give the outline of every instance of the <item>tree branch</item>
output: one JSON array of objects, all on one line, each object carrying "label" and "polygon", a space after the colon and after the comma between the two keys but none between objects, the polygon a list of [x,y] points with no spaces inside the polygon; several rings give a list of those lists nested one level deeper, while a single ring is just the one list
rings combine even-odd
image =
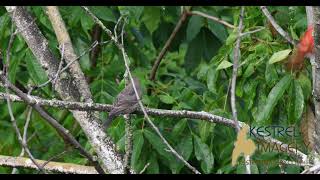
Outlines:
[{"label": "tree branch", "polygon": [[[236,89],[236,82],[238,71],[239,62],[240,58],[240,52],[241,38],[242,32],[244,28],[243,24],[244,12],[244,7],[242,6],[240,12],[239,22],[237,39],[234,51],[233,70],[231,82],[231,90],[230,88],[231,96],[230,100],[231,102],[231,108],[234,120],[236,125],[236,130],[237,134],[239,133],[240,129],[240,127],[237,115],[236,101],[236,97],[235,93]],[[246,168],[246,172],[247,174],[251,174],[250,163],[245,163]],[[250,162],[250,156],[246,155],[244,155],[245,157],[245,162]]]},{"label": "tree branch", "polygon": [[189,15],[195,15],[202,16],[202,17],[210,19],[226,26],[226,27],[234,29],[237,28],[237,27],[227,22],[222,20],[222,19],[209,15],[199,11],[192,11],[187,14]]},{"label": "tree branch", "polygon": [[[167,117],[179,119],[187,118],[188,119],[196,119],[219,124],[236,129],[236,126],[233,120],[206,112],[202,111],[201,112],[184,110],[169,110],[149,108],[145,108],[146,113],[149,115],[163,117]],[[29,97],[34,100],[31,103],[37,102],[40,106],[46,106],[64,109],[70,109],[84,111],[92,110],[93,111],[101,111],[108,112],[112,109],[112,105],[106,104],[92,103],[70,102],[63,101],[57,100],[47,100],[34,96]],[[252,133],[257,139],[263,142],[280,145],[285,149],[288,154],[298,159],[303,162],[306,162],[307,156],[303,153],[298,150],[292,150],[292,148],[287,148],[289,146],[278,140],[267,136],[260,132],[257,133],[256,127],[252,132]],[[20,102],[24,102],[18,96],[10,94],[0,93],[0,99],[4,99],[8,96],[11,101]],[[132,113],[135,114],[143,114],[142,110],[139,109]],[[240,127],[247,125],[240,121]]]},{"label": "tree branch", "polygon": [[119,43],[117,37],[113,36],[112,32],[104,26],[102,22],[92,13],[91,12],[88,8],[83,6],[83,8],[87,13],[87,14],[91,16],[96,23],[100,25],[105,32],[109,35],[111,39],[115,44],[121,52],[125,63],[126,71],[127,71],[133,87],[136,97],[138,100],[139,105],[143,113],[145,118],[147,121],[156,132],[161,139],[170,150],[170,152],[174,155],[180,160],[191,170],[195,173],[200,173],[199,171],[192,166],[179,154],[178,154],[166,140],[162,135],[158,128],[156,127],[150,119],[143,105],[139,96],[132,77],[128,63],[129,62],[129,58],[122,44]]},{"label": "tree branch", "polygon": [[166,42],[164,46],[160,52],[153,65],[149,78],[152,81],[154,81],[158,67],[159,67],[161,61],[167,52],[176,35],[185,21],[187,17],[188,13],[188,11],[186,10],[184,10],[179,20],[174,29],[169,37],[169,38]]},{"label": "tree branch", "polygon": [[290,43],[295,46],[297,44],[290,36],[287,32],[282,29],[280,25],[278,25],[278,24],[268,10],[265,6],[260,6],[260,8],[264,14],[278,33]]},{"label": "tree branch", "polygon": [[[95,167],[79,165],[70,163],[52,162],[50,162],[43,168],[47,171],[62,173],[69,174],[97,174],[97,171],[93,168]],[[5,166],[9,167],[20,168],[37,169],[37,167],[31,162],[29,158],[20,157],[16,157],[0,155],[0,166]],[[39,164],[45,164],[46,162],[47,161],[36,159],[34,160]]]},{"label": "tree branch", "polygon": [[[31,160],[35,165],[38,169],[40,171],[44,173],[45,173],[39,164],[35,161],[33,156],[31,152],[26,143],[21,135],[20,131],[17,125],[16,120],[13,114],[12,109],[11,102],[9,98],[7,97],[6,99],[11,122],[17,135],[18,140],[22,147],[24,153],[25,152],[26,152]],[[13,33],[14,25],[12,22],[11,29],[11,33],[7,50],[6,59],[6,63],[3,63],[3,66],[4,76],[8,78],[9,76],[9,70],[11,54],[11,50],[16,33],[14,31]],[[8,83],[4,83],[6,93],[9,93]],[[14,11],[12,16],[15,17],[16,13],[16,11]]]},{"label": "tree branch", "polygon": [[313,87],[313,91],[315,106],[315,133],[314,137],[315,145],[315,150],[319,155],[320,153],[320,43],[319,45],[320,39],[320,8],[318,7],[313,7],[314,23],[313,28],[314,26],[314,30],[313,34],[314,38],[315,64],[315,75]]},{"label": "tree branch", "polygon": [[[90,112],[82,111],[71,111],[73,115],[82,128],[98,157],[104,170],[108,171],[110,173],[123,173],[124,168],[122,158],[115,150],[115,146],[110,137],[107,136],[100,121]],[[12,18],[24,39],[39,62],[50,78],[54,78],[59,66],[59,61],[55,58],[48,45],[48,42],[42,34],[38,27],[33,23],[33,19],[24,7],[7,6],[6,9],[12,17],[12,12],[16,9],[17,13],[15,17]],[[75,101],[88,100],[89,96],[88,94],[84,94],[85,90],[81,87],[76,86],[80,83],[84,84],[86,82],[80,82],[79,79],[83,79],[79,73],[70,75],[70,73],[64,72],[63,78],[59,77],[56,83],[55,89],[62,99],[68,101]],[[70,68],[69,71],[75,71]]]},{"label": "tree branch", "polygon": [[232,76],[230,94],[231,92],[231,99],[230,97],[231,102],[231,106],[234,122],[235,120],[236,128],[236,132],[238,133],[240,129],[240,127],[237,115],[236,102],[235,92],[236,90],[236,80],[238,72],[237,72],[239,64],[240,54],[241,35],[243,28],[244,28],[243,25],[244,7],[242,5],[241,9],[240,16],[239,20],[238,33],[236,44],[234,50],[233,70]]},{"label": "tree branch", "polygon": [[[41,116],[45,120],[52,126],[53,126],[66,143],[66,144],[70,144],[80,151],[79,152],[89,160],[95,166],[96,170],[100,173],[104,173],[103,169],[101,168],[99,164],[81,145],[70,133],[70,132],[61,125],[43,109],[42,108],[36,101],[33,104],[32,101],[34,101],[31,97],[24,93],[8,81],[4,75],[0,71],[0,81],[2,81],[2,83],[6,84],[6,86],[18,95],[23,101],[27,103],[35,109]],[[28,149],[25,148],[26,153]],[[9,99],[8,96],[7,99]]]}]

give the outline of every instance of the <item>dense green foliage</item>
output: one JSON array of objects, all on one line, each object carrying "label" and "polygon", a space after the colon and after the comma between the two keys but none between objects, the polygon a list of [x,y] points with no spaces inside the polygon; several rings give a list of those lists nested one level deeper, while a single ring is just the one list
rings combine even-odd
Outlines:
[{"label": "dense green foliage", "polygon": [[[180,17],[182,7],[166,7],[89,7],[93,12],[109,28],[113,30],[118,18],[124,14],[127,18],[125,41],[125,48],[130,58],[132,73],[140,79],[143,85],[143,102],[146,107],[181,110],[205,111],[231,119],[230,94],[228,90],[232,74],[233,51],[237,31],[211,20],[198,16],[189,16],[178,33],[161,63],[154,82],[148,80],[153,63],[169,37]],[[236,93],[237,101],[238,119],[249,124],[262,125],[279,124],[285,126],[293,125],[299,128],[301,117],[311,94],[311,69],[309,64],[299,75],[285,71],[279,59],[273,59],[270,65],[269,60],[274,53],[293,47],[279,35],[272,35],[266,20],[259,7],[245,7],[244,32],[266,26],[264,30],[242,37],[240,65],[238,72]],[[231,166],[231,156],[237,134],[232,128],[199,120],[151,117],[164,136],[184,158],[203,173],[245,173],[244,165]],[[91,62],[89,52],[80,58],[81,67],[89,81],[92,94],[95,102],[111,104],[124,85],[122,80],[125,68],[121,53],[111,42],[102,46],[96,63]],[[134,115],[132,119],[134,128],[132,166],[138,173],[149,162],[150,164],[144,173],[192,173],[182,163],[166,150],[167,148],[141,115]],[[48,80],[47,75],[29,49],[22,37],[18,35],[13,44],[10,68],[10,81],[21,87],[41,84]],[[63,141],[57,134],[37,113],[33,112],[28,134],[29,140],[28,145],[36,158],[45,160],[66,150]],[[79,7],[59,7],[60,11],[78,55],[90,48],[92,43],[91,32],[95,25],[91,18]],[[306,29],[305,7],[268,7],[278,22],[296,41]],[[0,100],[0,155],[16,156],[20,155],[21,147],[12,126],[5,101]],[[66,128],[92,153],[92,149],[80,127],[68,111],[54,108],[45,108]],[[36,23],[50,43],[50,46],[56,57],[60,57],[56,37],[43,7],[29,7],[28,11],[34,15]],[[197,10],[220,18],[237,26],[239,21],[240,7],[192,7],[192,10]],[[2,57],[5,57],[10,35],[11,20],[4,8],[0,7],[0,46]],[[112,124],[108,131],[120,152],[124,153],[124,122],[122,117],[118,117]],[[53,161],[71,162],[85,165],[88,161],[75,150],[67,148],[68,152]],[[13,103],[13,111],[22,132],[27,114],[27,106],[23,103]],[[293,159],[283,153],[257,151],[252,160],[264,160]],[[253,163],[252,173],[280,173],[280,165],[274,164],[269,166]],[[59,98],[50,85],[32,92],[33,94],[47,99]],[[297,173],[301,170],[296,166],[287,166],[285,171],[289,173]],[[0,167],[0,173],[11,173],[11,168]],[[103,31],[101,41],[109,41],[108,36]],[[35,171],[20,169],[20,173],[34,173]],[[105,119],[108,113],[100,113],[100,118]],[[151,87],[151,94],[147,95],[147,87]],[[296,140],[301,144],[301,137]],[[285,142],[289,139],[280,139]]]}]

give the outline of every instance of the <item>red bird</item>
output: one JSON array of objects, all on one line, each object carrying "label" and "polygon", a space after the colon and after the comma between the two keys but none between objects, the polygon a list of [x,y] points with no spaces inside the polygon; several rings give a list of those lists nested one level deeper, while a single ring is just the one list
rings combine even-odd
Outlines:
[{"label": "red bird", "polygon": [[313,29],[312,25],[311,27],[310,25],[307,30],[301,38],[299,43],[295,49],[294,48],[293,54],[289,57],[289,61],[287,63],[287,68],[290,70],[300,70],[303,66],[304,57],[309,53],[313,53],[314,45],[314,40],[312,35]]}]

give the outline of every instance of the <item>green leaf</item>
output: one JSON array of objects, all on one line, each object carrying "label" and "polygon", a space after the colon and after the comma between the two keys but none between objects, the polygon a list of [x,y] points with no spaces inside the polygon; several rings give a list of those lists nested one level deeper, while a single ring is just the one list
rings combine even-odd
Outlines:
[{"label": "green leaf", "polygon": [[199,122],[199,131],[200,137],[202,141],[202,142],[206,142],[208,137],[211,135],[212,137],[213,135],[214,124],[209,122],[204,121],[200,121],[202,122]]},{"label": "green leaf", "polygon": [[32,79],[36,84],[37,85],[39,85],[47,81],[48,80],[47,75],[43,69],[42,68],[40,64],[36,59],[30,50],[26,52],[26,57],[25,62],[26,60],[27,69]]},{"label": "green leaf", "polygon": [[93,7],[89,7],[94,14],[100,19],[111,22],[116,22],[116,19],[110,7],[98,6],[91,6]]},{"label": "green leaf", "polygon": [[285,91],[289,86],[291,82],[292,78],[291,75],[286,75],[273,87],[269,94],[267,98],[267,101],[264,107],[262,112],[260,113],[258,117],[258,121],[264,121],[270,118],[271,114],[273,110],[280,98],[282,98],[283,95]]},{"label": "green leaf", "polygon": [[273,64],[274,63],[279,62],[286,59],[292,50],[290,49],[286,49],[288,50],[284,50],[274,53],[269,60],[269,64]]},{"label": "green leaf", "polygon": [[299,120],[303,112],[304,106],[304,97],[301,85],[300,84],[298,81],[294,81],[295,91],[295,99],[294,114],[295,120]]},{"label": "green leaf", "polygon": [[142,20],[146,26],[150,33],[155,32],[153,31],[157,29],[160,22],[160,7],[147,7],[147,5],[144,9],[144,14],[142,18]]},{"label": "green leaf", "polygon": [[182,135],[182,133],[185,128],[187,124],[187,119],[183,119],[179,121],[173,128],[172,133],[172,137],[174,138],[178,138],[179,135]]},{"label": "green leaf", "polygon": [[201,63],[199,67],[199,70],[197,74],[197,78],[200,80],[206,80],[207,78],[207,73],[210,67],[209,68],[208,64],[204,63]]},{"label": "green leaf", "polygon": [[119,151],[124,152],[125,150],[125,142],[126,138],[124,134],[116,143],[117,151]]},{"label": "green leaf", "polygon": [[304,96],[304,99],[307,100],[308,100],[311,94],[312,90],[311,80],[304,74],[302,73],[300,73],[298,78],[297,80],[300,84],[302,88]]},{"label": "green leaf", "polygon": [[[192,153],[193,149],[193,145],[192,138],[191,134],[188,134],[188,135],[180,140],[180,142],[176,148],[175,148],[178,153],[187,161],[188,161]],[[172,164],[176,164],[176,166],[172,166],[171,168],[174,174],[176,174],[180,172],[180,170],[186,165],[183,162],[179,161],[178,164],[174,163]]]},{"label": "green leaf", "polygon": [[277,72],[274,64],[271,64],[267,63],[266,66],[265,75],[266,83],[270,86],[276,85],[275,84],[278,80],[279,79],[278,74]]},{"label": "green leaf", "polygon": [[23,50],[25,51],[21,51],[15,54],[17,55],[13,56],[12,57],[12,58],[10,62],[9,74],[9,78],[12,83],[15,83],[16,78],[19,65],[21,61],[22,60],[23,60],[26,53],[25,52],[27,51]]},{"label": "green leaf", "polygon": [[254,65],[253,64],[249,64],[246,69],[243,75],[244,78],[247,78],[251,76],[254,72]]},{"label": "green leaf", "polygon": [[82,28],[84,32],[88,33],[88,31],[92,29],[93,25],[95,24],[93,20],[91,19],[93,18],[91,18],[85,14],[84,13],[81,17],[80,21],[81,23]]},{"label": "green leaf", "polygon": [[216,55],[218,51],[221,46],[219,39],[206,28],[203,27],[194,39],[189,43],[185,57],[185,65],[186,71],[190,72],[197,68],[203,58],[206,62],[210,61],[212,57]]},{"label": "green leaf", "polygon": [[128,15],[128,16],[133,18],[138,21],[144,9],[144,7],[142,6],[118,6],[118,8],[120,12],[121,15]]},{"label": "green leaf", "polygon": [[192,16],[189,21],[187,29],[187,41],[189,42],[193,40],[197,35],[199,33],[202,26],[202,24],[203,18],[199,16]]},{"label": "green leaf", "polygon": [[208,88],[210,91],[215,93],[216,91],[216,82],[218,78],[218,73],[216,69],[214,68],[210,68],[207,74],[207,84]]},{"label": "green leaf", "polygon": [[203,45],[203,51],[202,55],[203,59],[207,61],[208,62],[217,54],[219,49],[222,45],[222,44],[219,40],[210,30],[206,28],[202,28],[200,33],[199,36],[201,36]]},{"label": "green leaf", "polygon": [[158,96],[160,99],[160,101],[166,104],[173,104],[175,101],[176,100],[172,97],[168,95],[158,95]]},{"label": "green leaf", "polygon": [[[174,24],[163,21],[161,21],[161,23],[157,26],[159,26],[152,34],[152,41],[156,49],[162,49],[165,44],[170,36],[175,26]],[[168,49],[168,51],[172,52],[175,51],[179,50],[179,47],[182,42],[184,34],[182,31],[179,31],[179,32],[175,38],[173,40]]]},{"label": "green leaf", "polygon": [[227,45],[232,45],[236,40],[237,39],[237,35],[236,31],[234,32],[233,32],[230,34],[229,35],[227,39],[226,40],[226,45],[229,46]]},{"label": "green leaf", "polygon": [[208,20],[208,27],[210,30],[222,43],[226,41],[227,37],[227,35],[228,35],[226,30],[224,26],[223,25],[219,23],[214,21]]},{"label": "green leaf", "polygon": [[167,152],[169,151],[166,151],[168,148],[161,139],[160,137],[147,129],[144,129],[144,135],[148,141],[157,152],[164,158],[170,162],[174,162],[172,161],[176,158],[170,153]]},{"label": "green leaf", "polygon": [[232,66],[233,66],[233,64],[226,60],[224,60],[218,65],[217,70],[226,69]]},{"label": "green leaf", "polygon": [[202,160],[204,162],[204,166],[203,169],[206,173],[210,173],[213,168],[214,161],[214,157],[208,145],[202,142],[200,138],[196,135],[194,135],[194,144],[195,154],[198,161]]},{"label": "green leaf", "polygon": [[185,62],[184,60],[185,66],[185,70],[189,72],[194,70],[200,63],[202,58],[203,44],[201,39],[199,38],[195,38],[189,43],[185,57]]},{"label": "green leaf", "polygon": [[147,169],[147,173],[150,174],[158,174],[159,172],[159,164],[158,162],[156,153],[151,153],[151,155],[148,161],[149,164],[150,162],[150,164]]},{"label": "green leaf", "polygon": [[134,169],[136,170],[136,165],[138,162],[138,160],[142,151],[143,146],[144,142],[143,132],[142,130],[138,130],[137,132],[136,130],[133,136],[133,148],[132,152],[131,163]]}]

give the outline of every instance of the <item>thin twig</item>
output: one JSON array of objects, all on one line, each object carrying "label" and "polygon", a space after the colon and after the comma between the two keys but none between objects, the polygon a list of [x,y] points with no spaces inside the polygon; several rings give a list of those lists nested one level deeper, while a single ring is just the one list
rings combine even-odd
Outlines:
[{"label": "thin twig", "polygon": [[[61,125],[52,117],[39,105],[37,100],[36,99],[32,99],[32,96],[30,96],[24,93],[19,89],[8,81],[8,80],[0,71],[0,81],[1,81],[10,89],[14,92],[25,102],[33,107],[41,116],[45,120],[52,126],[55,128],[55,129],[67,144],[71,144],[74,148],[78,149],[80,153],[84,156],[95,166],[96,170],[100,173],[104,173],[104,171],[99,164],[81,145],[70,133],[70,132]],[[27,153],[28,153],[27,149],[25,149]],[[20,141],[21,136],[18,140]],[[22,143],[22,138],[21,141]]]},{"label": "thin twig", "polygon": [[63,47],[61,51],[61,60],[59,64],[59,67],[57,72],[54,76],[54,78],[50,78],[49,80],[42,84],[32,88],[41,88],[45,86],[49,83],[52,82],[53,86],[61,74],[69,68],[72,64],[78,60],[87,53],[92,51],[97,45],[100,45],[105,44],[110,42],[108,41],[102,42],[94,41],[88,49],[83,52],[76,58],[67,64],[66,66],[62,68],[63,60],[64,46],[61,47]]},{"label": "thin twig", "polygon": [[139,105],[144,114],[144,117],[156,132],[163,142],[164,142],[171,152],[173,154],[179,159],[191,170],[195,173],[197,174],[201,174],[200,173],[197,169],[192,166],[179,154],[176,151],[168,142],[163,136],[159,129],[156,126],[151,120],[148,115],[142,103],[133,80],[128,63],[128,61],[129,57],[127,55],[123,46],[122,47],[121,49],[126,68],[132,84],[133,88],[135,92],[136,97],[138,100]]},{"label": "thin twig", "polygon": [[[41,172],[45,173],[43,169],[40,166],[35,160],[31,152],[27,146],[28,145],[24,142],[18,127],[14,116],[12,110],[10,99],[7,97],[6,99],[9,113],[11,121],[17,135],[18,139],[19,142],[24,150],[28,155],[31,160],[37,167]],[[7,50],[6,59],[6,63],[3,64],[4,76],[7,78],[9,78],[9,71],[10,61],[11,55],[10,57],[11,50],[15,36],[15,33],[13,32],[14,26],[12,22],[11,29],[11,33]],[[3,82],[4,86],[5,84],[5,89],[6,93],[9,93],[8,82]],[[13,18],[15,15],[16,11],[13,12]]]},{"label": "thin twig", "polygon": [[[156,132],[163,142],[164,142],[171,152],[173,154],[179,159],[191,170],[195,173],[198,174],[200,174],[200,172],[192,166],[185,160],[184,159],[181,155],[177,153],[174,149],[167,141],[162,135],[160,131],[151,120],[148,115],[142,103],[135,86],[134,82],[132,78],[131,71],[130,73],[129,67],[127,64],[127,62],[125,62],[125,65],[128,70],[130,79],[132,84],[137,98],[141,109],[143,113],[145,118],[147,121],[152,127]],[[124,51],[124,49],[122,49],[123,54],[123,58],[126,59],[128,58]]]},{"label": "thin twig", "polygon": [[226,27],[234,29],[237,28],[237,27],[221,19],[207,14],[199,11],[192,11],[187,14],[193,15],[197,15],[210,19],[226,26]]},{"label": "thin twig", "polygon": [[285,38],[288,42],[295,46],[296,44],[296,43],[290,36],[287,32],[282,29],[280,25],[278,25],[278,24],[268,10],[265,6],[260,6],[260,8],[264,14],[270,22],[272,25],[281,36]]},{"label": "thin twig", "polygon": [[[130,172],[131,167],[130,165],[132,154],[132,142],[133,132],[129,114],[125,115],[124,114],[125,124],[125,147],[124,166],[124,170],[125,174],[129,174]],[[123,36],[124,32],[125,23],[125,21],[122,26],[121,35],[121,44],[124,48],[124,40]],[[127,83],[127,77],[128,71],[126,70],[124,74],[124,78]],[[117,26],[119,22],[124,18],[121,16],[118,21],[116,26]],[[117,28],[115,27],[114,33],[116,34],[116,32]],[[125,17],[124,21],[127,19]],[[130,62],[127,63],[130,64]]]},{"label": "thin twig", "polygon": [[242,33],[240,35],[241,38],[247,35],[255,33],[265,29],[265,27],[261,27],[255,30],[250,31]]},{"label": "thin twig", "polygon": [[152,81],[154,81],[157,71],[157,70],[159,66],[161,61],[167,52],[169,48],[177,34],[181,27],[185,21],[187,17],[187,10],[185,10],[180,17],[180,18],[174,29],[166,42],[164,46],[157,57],[154,64],[153,65],[149,78]]},{"label": "thin twig", "polygon": [[65,150],[63,151],[62,152],[55,155],[50,158],[44,163],[43,162],[42,168],[45,168],[45,166],[55,159],[59,158],[60,157],[68,151]]},{"label": "thin twig", "polygon": [[236,131],[239,132],[240,128],[237,115],[236,102],[235,92],[236,90],[236,80],[237,76],[240,57],[240,49],[241,37],[241,33],[243,29],[244,7],[241,7],[241,11],[239,21],[238,31],[238,35],[236,43],[234,50],[233,70],[232,76],[230,94],[231,92],[231,99],[230,97],[231,102],[231,106],[234,122],[235,120],[236,127],[237,125]]},{"label": "thin twig", "polygon": [[[231,91],[231,99],[230,97],[231,102],[231,106],[234,122],[235,120],[236,128],[236,132],[239,133],[240,127],[237,115],[236,102],[235,92],[236,90],[236,82],[238,71],[239,62],[240,58],[240,49],[242,30],[244,29],[243,24],[244,12],[244,8],[242,5],[241,9],[239,21],[238,31],[238,35],[235,48],[234,51],[233,70],[232,77],[230,93]],[[248,155],[243,155],[245,156],[245,160],[246,172],[247,174],[251,174],[250,156]]]},{"label": "thin twig", "polygon": [[144,167],[139,173],[140,174],[141,174],[149,167],[150,163],[147,163]]},{"label": "thin twig", "polygon": [[[94,112],[84,111],[71,111],[71,112],[83,130],[97,156],[95,162],[98,158],[103,169],[110,173],[123,173],[123,162],[120,155],[114,147],[114,143],[110,137],[105,132],[102,127],[101,121],[95,116]],[[38,27],[35,23],[20,33],[21,35],[48,76],[53,77],[56,73],[58,68],[59,62],[52,51],[48,46],[49,42],[43,35]],[[60,98],[67,101],[82,101],[87,102],[91,100],[89,87],[88,87],[83,73],[78,62],[76,65],[72,65],[68,72],[63,78],[59,78],[55,90]],[[11,19],[14,22],[18,29],[23,29],[34,19],[24,6],[5,6],[6,10],[11,17],[14,10],[17,10],[17,16]],[[60,24],[52,26],[54,30],[62,30],[65,36],[57,36],[59,42],[59,37],[64,41],[66,52],[66,54],[72,51],[68,51],[72,45],[71,41],[66,44],[64,37],[69,36],[67,32],[62,20],[56,19],[58,18],[62,19],[59,13],[55,13],[54,20]],[[77,57],[77,55],[65,61],[69,62]]]},{"label": "thin twig", "polygon": [[[32,107],[28,106],[27,116],[26,121],[24,128],[23,135],[22,139],[23,143],[27,145],[27,133],[29,125],[31,119],[32,111]],[[25,153],[24,148],[22,148],[19,157],[23,157]],[[18,168],[13,168],[11,175],[12,174],[16,174],[18,170],[16,169]]]},{"label": "thin twig", "polygon": [[55,75],[53,75],[55,76],[51,78],[51,77],[48,78],[50,79],[42,84],[38,85],[34,87],[31,87],[28,93],[28,94],[32,94],[30,93],[34,90],[32,89],[36,89],[41,88],[45,86],[51,82],[52,82],[52,86],[54,90],[55,84],[55,83],[57,79],[59,76],[62,66],[63,62],[64,46],[65,45],[62,45],[61,52],[61,58],[58,69]]},{"label": "thin twig", "polygon": [[101,21],[86,7],[83,7],[86,12],[92,17],[95,22],[101,26],[103,30],[105,30],[108,35],[109,35],[111,39],[116,45],[122,53],[123,58],[125,63],[125,66],[132,84],[136,97],[138,100],[139,105],[143,113],[145,118],[152,127],[154,129],[161,139],[171,151],[172,155],[173,154],[179,159],[191,170],[195,173],[198,174],[200,174],[200,172],[188,163],[182,156],[177,153],[162,135],[158,128],[156,127],[150,119],[143,105],[139,96],[135,85],[132,77],[128,63],[128,60],[129,58],[124,48],[117,40],[113,35],[111,31],[105,27]]}]

